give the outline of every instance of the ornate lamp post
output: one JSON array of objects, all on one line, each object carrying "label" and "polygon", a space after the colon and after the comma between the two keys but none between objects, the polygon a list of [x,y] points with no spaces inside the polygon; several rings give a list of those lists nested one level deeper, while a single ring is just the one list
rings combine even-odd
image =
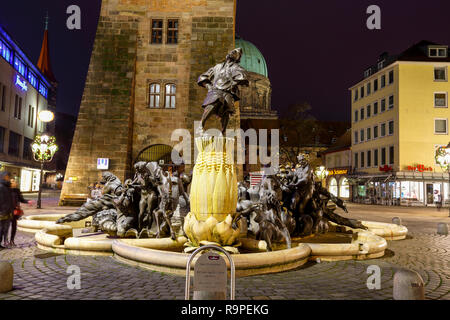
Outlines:
[{"label": "ornate lamp post", "polygon": [[41,166],[39,188],[37,206],[38,209],[41,209],[41,199],[42,187],[43,173],[44,163],[49,162],[53,159],[53,157],[58,149],[55,137],[45,134],[37,135],[34,140],[31,146],[32,151],[34,160],[40,162]]},{"label": "ornate lamp post", "polygon": [[[450,141],[446,147],[439,147],[436,151],[436,156],[435,154],[436,161],[441,167],[443,171],[447,171],[447,172],[449,176],[449,185],[447,199],[448,197],[450,201]],[[450,216],[450,205],[449,207],[449,218]]]}]

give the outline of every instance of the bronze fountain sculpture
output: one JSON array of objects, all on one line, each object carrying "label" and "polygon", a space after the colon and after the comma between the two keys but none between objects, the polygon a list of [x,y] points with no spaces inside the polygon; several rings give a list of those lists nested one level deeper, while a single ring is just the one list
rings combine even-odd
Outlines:
[{"label": "bronze fountain sculpture", "polygon": [[[234,111],[234,102],[239,100],[239,86],[248,86],[247,73],[239,64],[243,51],[239,48],[231,51],[226,57],[226,61],[218,64],[199,77],[198,84],[209,89],[203,104],[204,111],[198,131],[202,135],[195,141],[200,151],[192,177],[179,170],[173,174],[165,170],[155,162],[139,162],[134,165],[135,177],[122,182],[110,172],[102,172],[103,195],[98,199],[87,202],[75,212],[57,220],[58,224],[93,217],[93,226],[111,236],[139,238],[156,237],[170,237],[173,241],[179,236],[185,236],[189,239],[187,251],[206,243],[216,243],[236,253],[240,244],[239,240],[244,216],[248,220],[249,237],[266,241],[268,251],[273,250],[272,242],[284,242],[291,248],[292,238],[328,232],[329,221],[353,228],[368,229],[359,221],[345,218],[335,213],[329,202],[347,211],[343,201],[330,194],[319,182],[315,182],[315,176],[306,156],[300,153],[295,169],[290,167],[280,169],[277,174],[265,176],[257,186],[249,188],[243,181],[237,184],[234,163],[230,163],[230,148],[234,143],[234,138],[224,137],[230,116]],[[203,134],[205,123],[214,113],[221,118],[222,137],[210,137]],[[178,231],[175,225],[183,226]],[[189,195],[187,191],[189,184],[191,189]]]}]

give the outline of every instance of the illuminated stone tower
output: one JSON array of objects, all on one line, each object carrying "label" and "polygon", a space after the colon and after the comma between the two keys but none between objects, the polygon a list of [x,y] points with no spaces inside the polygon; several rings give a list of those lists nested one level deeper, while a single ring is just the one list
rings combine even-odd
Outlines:
[{"label": "illuminated stone tower", "polygon": [[[131,176],[133,162],[140,160],[169,162],[170,149],[178,143],[171,141],[171,133],[178,128],[188,129],[194,137],[194,120],[199,120],[203,111],[201,106],[207,90],[196,85],[198,76],[223,59],[234,46],[236,0],[103,0],[97,32],[65,178],[61,199],[70,195],[86,193],[88,184],[100,180],[101,171],[97,169],[97,158],[107,158],[110,162],[109,169],[122,180]],[[239,127],[239,107],[237,113],[230,123],[230,127]],[[187,166],[187,171],[191,170],[193,166]]]}]

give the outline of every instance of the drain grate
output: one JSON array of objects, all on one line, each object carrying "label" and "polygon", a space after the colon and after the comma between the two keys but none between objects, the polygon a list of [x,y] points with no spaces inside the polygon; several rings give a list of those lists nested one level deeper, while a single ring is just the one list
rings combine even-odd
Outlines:
[{"label": "drain grate", "polygon": [[45,259],[58,256],[60,256],[63,254],[51,253],[43,253],[41,254],[35,254],[34,257],[40,259]]}]

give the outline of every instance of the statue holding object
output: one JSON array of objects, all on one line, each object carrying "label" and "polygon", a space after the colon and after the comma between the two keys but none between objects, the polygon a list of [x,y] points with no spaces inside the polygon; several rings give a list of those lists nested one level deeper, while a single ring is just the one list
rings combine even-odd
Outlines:
[{"label": "statue holding object", "polygon": [[240,100],[240,95],[239,86],[249,86],[246,70],[239,65],[240,60],[242,56],[242,48],[236,48],[227,54],[225,62],[218,64],[199,76],[198,85],[208,89],[208,93],[203,103],[204,112],[201,121],[201,125],[198,129],[198,134],[203,134],[204,127],[207,120],[214,114],[218,116],[221,120],[222,134],[225,135],[230,116],[235,113],[234,102]]}]

